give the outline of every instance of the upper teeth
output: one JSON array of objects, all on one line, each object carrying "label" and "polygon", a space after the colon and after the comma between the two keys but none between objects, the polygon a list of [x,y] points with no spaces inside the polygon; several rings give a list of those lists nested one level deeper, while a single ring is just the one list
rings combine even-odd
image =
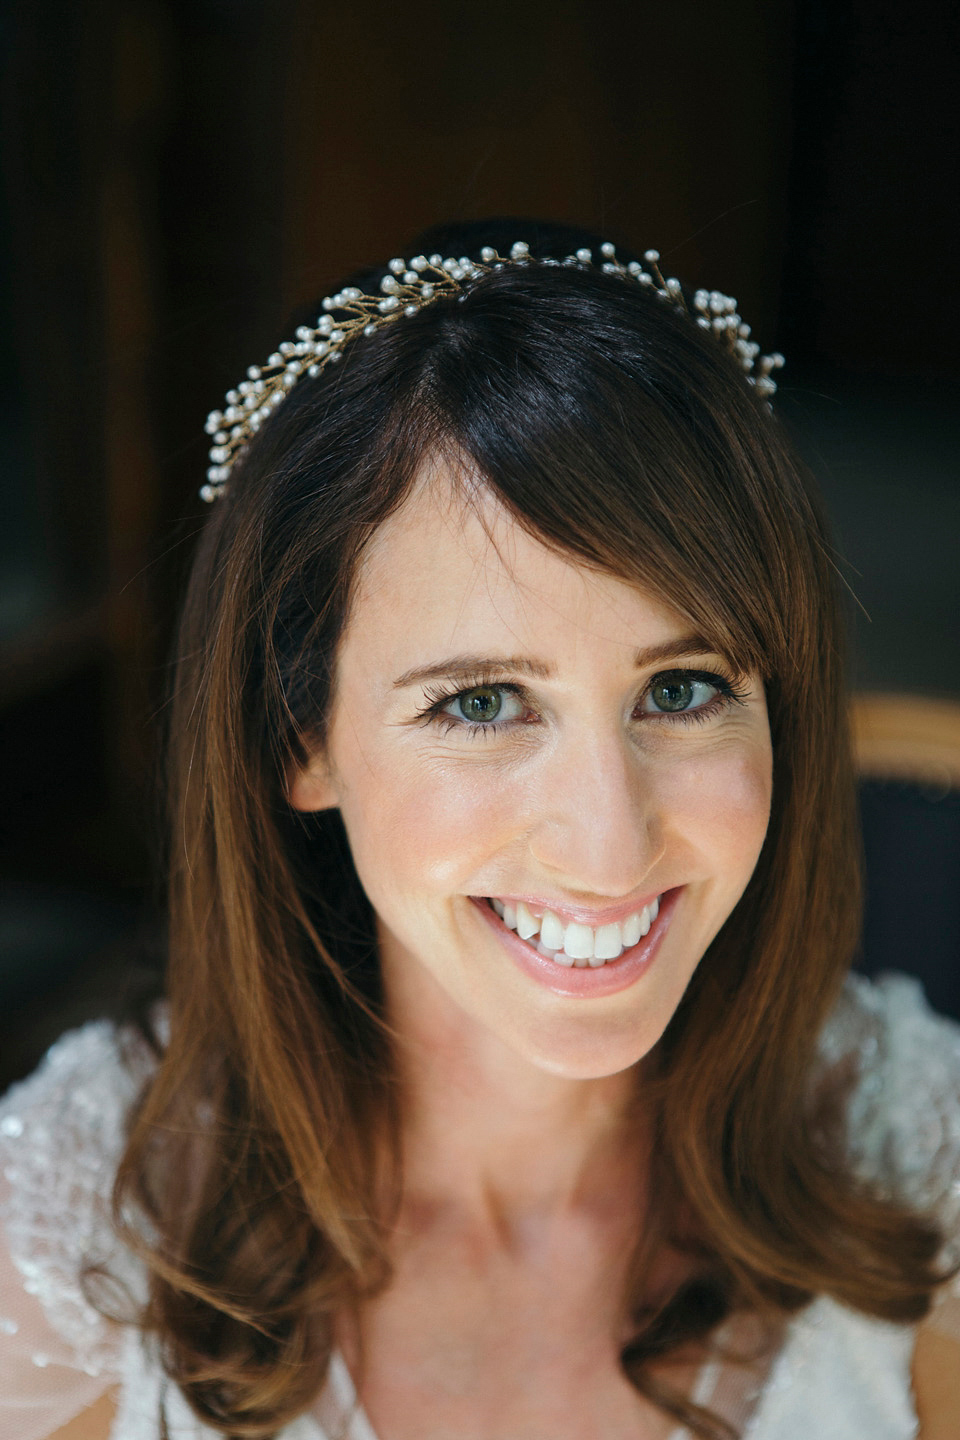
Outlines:
[{"label": "upper teeth", "polygon": [[537,950],[566,965],[598,968],[607,961],[618,958],[622,951],[636,945],[648,932],[659,911],[659,897],[621,922],[615,922],[595,928],[573,921],[565,923],[551,910],[546,910],[541,917],[535,916],[524,902],[510,903],[492,898],[491,903],[495,911],[509,928],[515,930],[522,939],[531,941],[539,935]]}]

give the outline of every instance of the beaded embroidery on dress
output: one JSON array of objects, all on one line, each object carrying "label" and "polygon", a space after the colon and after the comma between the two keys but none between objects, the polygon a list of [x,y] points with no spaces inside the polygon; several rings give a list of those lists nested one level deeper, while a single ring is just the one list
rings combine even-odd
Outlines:
[{"label": "beaded embroidery on dress", "polygon": [[[215,1433],[200,1425],[174,1387],[165,1386],[158,1364],[135,1331],[110,1324],[85,1300],[79,1276],[84,1261],[102,1261],[136,1301],[143,1291],[143,1270],[113,1236],[108,1214],[111,1182],[122,1147],[125,1116],[152,1064],[144,1043],[104,1022],[95,1022],[55,1043],[39,1070],[0,1101],[0,1440],[44,1440],[111,1388],[119,1394],[112,1440],[158,1440],[160,1401],[164,1398],[171,1440],[200,1440]],[[851,1056],[860,1067],[848,1114],[853,1160],[859,1175],[892,1196],[937,1216],[946,1236],[946,1261],[960,1262],[960,1027],[931,1014],[915,981],[891,976],[876,984],[853,976],[821,1040],[821,1059],[827,1067]],[[727,1366],[706,1366],[697,1397],[731,1420],[748,1440],[911,1440],[918,1428],[909,1381],[914,1328],[870,1319],[821,1296],[794,1318],[759,1393],[751,1394]],[[347,1369],[337,1356],[316,1410],[283,1429],[283,1440],[377,1440],[356,1399]],[[946,1285],[928,1324],[960,1338],[960,1283]]]}]

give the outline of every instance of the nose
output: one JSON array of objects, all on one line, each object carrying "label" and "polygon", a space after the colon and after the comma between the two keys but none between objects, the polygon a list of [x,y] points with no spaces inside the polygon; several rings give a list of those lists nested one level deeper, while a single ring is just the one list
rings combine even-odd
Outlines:
[{"label": "nose", "polygon": [[569,892],[616,899],[642,889],[645,879],[652,874],[665,849],[665,821],[648,760],[642,757],[624,734],[581,731],[557,747],[540,776],[541,786],[536,818],[529,833],[529,847],[538,865]]}]

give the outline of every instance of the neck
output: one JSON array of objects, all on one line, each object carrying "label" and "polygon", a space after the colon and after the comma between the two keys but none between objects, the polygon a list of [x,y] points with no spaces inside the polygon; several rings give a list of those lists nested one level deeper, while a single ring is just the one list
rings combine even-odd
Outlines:
[{"label": "neck", "polygon": [[574,1210],[594,1210],[621,1203],[626,1189],[637,1195],[644,1144],[636,1071],[589,1079],[574,1079],[544,1071],[462,1012],[431,978],[419,974],[413,987],[406,979],[410,965],[385,970],[389,1012],[398,1037],[397,1051],[401,1094],[404,1205],[456,1213],[507,1234],[535,1217],[544,1222]]}]

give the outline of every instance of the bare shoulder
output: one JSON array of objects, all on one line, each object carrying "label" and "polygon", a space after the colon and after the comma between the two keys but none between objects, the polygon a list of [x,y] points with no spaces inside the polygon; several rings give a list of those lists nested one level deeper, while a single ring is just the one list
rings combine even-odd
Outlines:
[{"label": "bare shoulder", "polygon": [[106,1393],[91,1406],[51,1435],[48,1440],[109,1440],[116,1409],[114,1397]]},{"label": "bare shoulder", "polygon": [[960,1338],[922,1325],[918,1331],[912,1366],[913,1385],[920,1426],[918,1440],[955,1440],[960,1433]]}]

